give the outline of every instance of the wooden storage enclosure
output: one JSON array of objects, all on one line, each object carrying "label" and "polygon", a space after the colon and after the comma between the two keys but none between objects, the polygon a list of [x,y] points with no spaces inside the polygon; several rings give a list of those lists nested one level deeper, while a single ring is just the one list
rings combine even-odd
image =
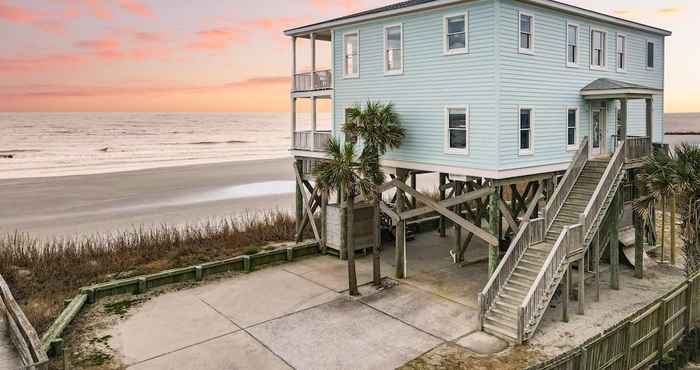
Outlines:
[{"label": "wooden storage enclosure", "polygon": [[[356,251],[371,248],[374,241],[374,208],[371,204],[364,202],[354,204],[354,221],[353,230],[355,249]],[[342,223],[346,222],[344,215],[345,210],[336,204],[329,204],[327,207],[326,226],[327,238],[326,245],[329,249],[334,250],[344,259],[347,255],[347,250],[342,235]]]}]

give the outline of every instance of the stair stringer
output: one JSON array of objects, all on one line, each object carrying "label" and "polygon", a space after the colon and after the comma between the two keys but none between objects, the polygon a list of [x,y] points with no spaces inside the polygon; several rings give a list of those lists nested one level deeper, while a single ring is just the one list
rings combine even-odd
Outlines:
[{"label": "stair stringer", "polygon": [[537,314],[534,316],[532,320],[525,325],[524,332],[524,340],[527,340],[533,336],[550,304],[556,292],[556,291],[564,276],[569,264],[565,259],[560,266],[555,277],[548,286],[547,293],[543,298],[538,306]]}]

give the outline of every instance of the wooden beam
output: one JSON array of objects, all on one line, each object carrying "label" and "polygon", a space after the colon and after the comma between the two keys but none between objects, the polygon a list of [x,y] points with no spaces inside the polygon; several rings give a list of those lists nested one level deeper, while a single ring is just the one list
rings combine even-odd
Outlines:
[{"label": "wooden beam", "polygon": [[[465,202],[473,200],[482,198],[489,195],[491,192],[491,188],[484,188],[456,197],[448,199],[439,203],[441,205],[444,207],[452,207]],[[401,218],[405,219],[409,219],[417,217],[435,211],[434,207],[426,206],[411,210],[405,211],[400,214]],[[421,203],[426,204],[422,200],[418,199]]]},{"label": "wooden beam", "polygon": [[376,187],[375,191],[380,194],[396,187],[396,185],[399,181],[395,179],[392,180],[387,182],[383,184]]},{"label": "wooden beam", "polygon": [[578,292],[578,315],[584,315],[585,295],[585,252],[584,255],[579,261],[578,264],[579,283]]},{"label": "wooden beam", "polygon": [[513,218],[510,212],[510,211],[502,199],[498,199],[498,206],[500,210],[507,222],[509,226],[513,231],[516,235],[519,230],[519,226],[518,225]]},{"label": "wooden beam", "polygon": [[537,191],[530,202],[530,203],[522,219],[523,221],[527,221],[531,219],[533,213],[537,206],[539,202],[543,196],[543,187],[541,186],[537,186],[538,190]]},{"label": "wooden beam", "polygon": [[485,231],[473,224],[467,221],[462,217],[451,211],[444,206],[421,194],[404,184],[399,182],[397,185],[400,189],[412,195],[415,195],[420,202],[432,208],[452,221],[458,224],[467,231],[471,232],[481,239],[485,241],[490,245],[498,245],[498,239],[493,235]]},{"label": "wooden beam", "polygon": [[563,286],[562,299],[562,322],[569,322],[568,306],[571,287],[571,269],[570,264],[566,266],[566,270],[564,278]]},{"label": "wooden beam", "polygon": [[307,203],[308,201],[307,197],[306,192],[303,188],[302,180],[300,174],[297,170],[297,166],[294,166],[294,170],[298,186],[302,189],[301,193],[303,201],[304,207],[309,218],[309,221],[312,227],[317,242],[321,243],[321,238],[318,231],[315,220],[313,216],[313,212]]},{"label": "wooden beam", "polygon": [[384,202],[380,200],[380,203],[379,203],[381,211],[389,216],[395,224],[401,219],[400,215],[396,213],[393,209]]}]

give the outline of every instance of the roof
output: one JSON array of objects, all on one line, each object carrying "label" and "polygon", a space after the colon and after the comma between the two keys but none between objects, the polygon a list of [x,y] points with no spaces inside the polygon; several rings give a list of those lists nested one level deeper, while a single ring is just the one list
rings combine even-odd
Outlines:
[{"label": "roof", "polygon": [[581,95],[587,98],[618,97],[646,96],[653,95],[662,90],[655,88],[649,87],[637,84],[631,83],[605,78],[600,78],[590,83],[581,90]]},{"label": "roof", "polygon": [[[388,16],[404,14],[405,13],[472,1],[474,0],[408,0],[336,18],[287,30],[283,33],[288,36],[296,36],[311,32],[337,27]],[[665,36],[670,36],[671,32],[663,29],[627,20],[553,0],[519,0],[521,1],[556,9],[562,11],[579,15],[595,19],[600,21],[613,23],[639,30],[650,32]]]}]

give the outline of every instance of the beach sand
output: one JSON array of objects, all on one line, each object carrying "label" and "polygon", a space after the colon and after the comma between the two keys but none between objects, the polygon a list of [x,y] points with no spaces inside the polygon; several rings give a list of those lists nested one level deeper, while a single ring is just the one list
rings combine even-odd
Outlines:
[{"label": "beach sand", "polygon": [[247,212],[254,213],[272,209],[291,210],[294,204],[292,158],[233,162],[150,169],[135,171],[73,176],[0,180],[0,188],[3,195],[0,199],[0,233],[19,231],[45,238],[64,237],[80,234],[105,233],[136,227],[150,227],[161,224],[176,224],[195,223],[208,219],[241,215]]}]

